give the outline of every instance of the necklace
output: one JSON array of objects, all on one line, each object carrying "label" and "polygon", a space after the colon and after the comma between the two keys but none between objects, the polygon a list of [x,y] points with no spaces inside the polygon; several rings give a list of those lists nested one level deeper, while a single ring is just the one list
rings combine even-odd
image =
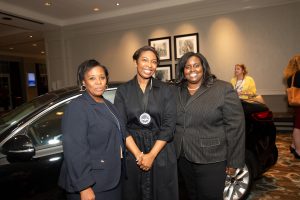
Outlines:
[{"label": "necklace", "polygon": [[189,88],[187,85],[188,90],[194,91],[195,90],[199,89],[200,86],[199,86],[195,88]]}]

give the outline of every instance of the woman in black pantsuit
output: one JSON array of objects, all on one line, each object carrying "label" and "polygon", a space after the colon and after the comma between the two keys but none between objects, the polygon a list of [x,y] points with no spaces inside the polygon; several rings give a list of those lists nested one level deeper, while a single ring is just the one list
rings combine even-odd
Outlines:
[{"label": "woman in black pantsuit", "polygon": [[118,87],[114,103],[119,110],[125,122],[127,129],[126,145],[129,151],[127,158],[128,179],[124,180],[124,185],[123,200],[178,200],[177,165],[175,151],[173,143],[173,138],[176,120],[176,101],[170,86],[152,77],[156,70],[159,60],[158,54],[154,48],[149,46],[145,46],[137,50],[133,56],[137,69],[137,75],[130,81]]},{"label": "woman in black pantsuit", "polygon": [[245,128],[244,115],[241,103],[236,92],[230,83],[216,79],[210,72],[210,67],[204,56],[200,53],[188,52],[182,56],[178,63],[181,80],[181,84],[177,93],[177,117],[176,130],[174,139],[178,161],[179,170],[185,182],[190,200],[218,200],[223,199],[223,193],[226,173],[233,176],[237,168],[244,167],[245,139]]}]

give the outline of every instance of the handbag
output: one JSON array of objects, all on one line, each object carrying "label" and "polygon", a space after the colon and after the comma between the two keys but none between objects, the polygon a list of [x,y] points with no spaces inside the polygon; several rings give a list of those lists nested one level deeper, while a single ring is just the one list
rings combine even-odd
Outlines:
[{"label": "handbag", "polygon": [[290,106],[300,106],[300,88],[294,87],[294,81],[295,73],[292,78],[292,80],[291,87],[286,90],[287,92],[288,102]]}]

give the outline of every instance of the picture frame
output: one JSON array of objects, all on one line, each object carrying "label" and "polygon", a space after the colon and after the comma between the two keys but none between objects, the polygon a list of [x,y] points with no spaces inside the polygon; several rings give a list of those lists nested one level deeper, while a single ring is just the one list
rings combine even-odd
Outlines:
[{"label": "picture frame", "polygon": [[148,45],[154,47],[156,50],[158,52],[160,61],[171,61],[172,57],[171,50],[171,38],[169,35],[168,37],[164,37],[158,38],[148,39]]},{"label": "picture frame", "polygon": [[175,59],[178,59],[182,57],[185,53],[190,52],[195,52],[195,53],[199,52],[199,34],[197,33],[190,33],[192,34],[176,35],[174,37],[174,41],[175,55]]},{"label": "picture frame", "polygon": [[155,75],[154,73],[153,77],[164,82],[168,82],[166,81],[172,80],[172,65],[170,64],[166,65],[159,65],[156,70]]}]

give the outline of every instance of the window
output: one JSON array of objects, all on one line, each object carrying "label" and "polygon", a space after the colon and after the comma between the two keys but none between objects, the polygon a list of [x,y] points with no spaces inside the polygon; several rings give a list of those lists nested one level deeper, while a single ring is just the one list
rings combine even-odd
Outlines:
[{"label": "window", "polygon": [[44,115],[37,120],[32,123],[28,128],[28,135],[32,140],[35,147],[44,146],[54,146],[58,145],[62,143],[62,137],[61,122],[65,107],[66,107],[67,103],[65,103],[55,108]]}]

